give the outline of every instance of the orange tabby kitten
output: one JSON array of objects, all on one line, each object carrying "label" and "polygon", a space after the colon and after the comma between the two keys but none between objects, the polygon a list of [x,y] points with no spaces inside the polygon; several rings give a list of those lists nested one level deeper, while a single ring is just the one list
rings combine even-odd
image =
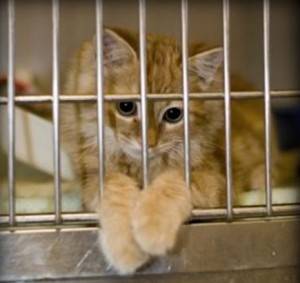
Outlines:
[{"label": "orange tabby kitten", "polygon": [[[83,184],[83,194],[84,204],[87,209],[98,212],[101,220],[101,245],[108,262],[120,273],[131,273],[148,261],[151,256],[163,255],[174,246],[179,228],[190,215],[193,207],[207,208],[221,206],[225,204],[224,133],[224,106],[222,100],[190,100],[190,111],[191,176],[192,180],[191,190],[186,190],[183,173],[183,118],[182,101],[148,101],[150,182],[147,189],[141,191],[141,138],[140,103],[132,101],[105,103],[106,165],[105,190],[101,203],[98,197],[97,120],[96,105],[87,103],[78,105],[65,104],[61,106],[62,116],[62,135],[67,149],[71,155],[79,177]],[[233,101],[232,106],[234,181],[234,191],[264,187],[264,165],[263,114],[262,103],[257,101],[239,102]],[[124,31],[104,29],[104,83],[105,93],[114,94],[139,94],[139,60],[137,50],[137,36]],[[152,35],[147,37],[147,60],[148,92],[165,94],[182,92],[181,50],[174,39]],[[190,92],[219,91],[223,90],[222,71],[223,53],[221,48],[207,49],[201,45],[196,45],[190,48],[189,69],[189,84]],[[68,95],[87,95],[96,93],[95,59],[96,53],[94,42],[86,42],[79,51],[67,75],[64,93]],[[277,149],[273,144],[273,182],[281,181],[277,169]],[[242,89],[237,85],[232,87],[236,90]]]}]

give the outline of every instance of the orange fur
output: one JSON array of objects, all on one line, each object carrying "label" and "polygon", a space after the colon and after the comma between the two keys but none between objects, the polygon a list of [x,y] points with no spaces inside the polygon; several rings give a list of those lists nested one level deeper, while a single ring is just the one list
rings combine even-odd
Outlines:
[{"label": "orange fur", "polygon": [[[192,207],[218,207],[224,205],[225,197],[224,122],[224,101],[200,100],[190,100],[190,111],[191,176],[192,182],[191,192],[186,190],[183,175],[183,129],[182,122],[170,125],[160,120],[161,114],[170,104],[182,108],[182,101],[148,101],[149,130],[150,180],[149,187],[144,191],[139,191],[141,184],[141,158],[140,117],[123,117],[116,111],[116,103],[105,103],[106,139],[106,166],[107,178],[105,184],[104,198],[100,202],[98,198],[97,122],[96,105],[87,103],[79,105],[66,104],[62,106],[62,135],[67,149],[71,155],[79,177],[83,184],[83,198],[86,209],[99,211],[102,225],[102,247],[107,259],[120,273],[131,273],[144,264],[150,255],[163,255],[174,246],[179,228],[189,215]],[[264,187],[263,166],[264,161],[263,120],[262,101],[233,101],[232,106],[232,146],[234,187],[235,192],[256,187]],[[104,33],[104,65],[105,78],[104,83],[105,93],[113,94],[139,94],[139,61],[137,53],[137,35],[123,31],[114,31],[106,29]],[[149,34],[147,38],[147,56],[148,92],[165,94],[182,92],[181,52],[174,39]],[[191,48],[189,63],[190,92],[213,91],[221,91],[223,87],[222,77],[222,50],[208,50],[202,45],[196,45]],[[67,75],[64,93],[68,95],[82,95],[95,94],[96,84],[95,47],[93,42],[86,42],[79,51]],[[276,143],[274,139],[273,150],[273,167],[278,166]],[[274,170],[274,181],[281,179],[278,170]],[[233,83],[233,89],[240,90],[240,85]]]}]

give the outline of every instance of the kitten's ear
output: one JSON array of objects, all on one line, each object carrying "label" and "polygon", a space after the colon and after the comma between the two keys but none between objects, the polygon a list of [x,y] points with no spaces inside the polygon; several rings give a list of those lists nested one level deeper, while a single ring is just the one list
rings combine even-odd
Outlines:
[{"label": "kitten's ear", "polygon": [[103,46],[104,50],[103,54],[104,64],[107,67],[115,68],[119,68],[128,64],[136,63],[137,59],[137,55],[133,48],[129,44],[129,43],[115,32],[109,29],[104,29],[103,34]]},{"label": "kitten's ear", "polygon": [[216,78],[216,74],[220,66],[222,65],[223,61],[223,49],[221,48],[215,48],[195,55],[189,58],[189,71],[190,75],[196,76],[200,81],[200,85],[202,89],[206,89]]}]

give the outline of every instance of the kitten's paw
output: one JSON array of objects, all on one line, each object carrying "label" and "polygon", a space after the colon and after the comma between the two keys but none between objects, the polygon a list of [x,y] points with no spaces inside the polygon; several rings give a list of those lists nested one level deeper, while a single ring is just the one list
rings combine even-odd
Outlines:
[{"label": "kitten's paw", "polygon": [[176,219],[176,213],[174,213],[172,217],[172,211],[167,211],[168,208],[164,206],[160,206],[159,202],[152,202],[153,199],[142,198],[135,207],[134,212],[134,216],[132,219],[133,230],[134,236],[143,251],[156,256],[160,255],[164,255],[170,250],[174,247],[181,222]]},{"label": "kitten's paw", "polygon": [[135,182],[130,178],[121,174],[111,174],[109,178],[106,179],[105,190],[99,208],[99,213],[102,227],[100,236],[102,249],[103,253],[107,260],[110,266],[114,267],[115,270],[122,274],[129,274],[134,272],[148,261],[149,257],[139,246],[134,239],[131,224],[131,209],[139,195],[140,191]]},{"label": "kitten's paw", "polygon": [[110,266],[111,266],[120,274],[131,274],[141,267],[149,260],[150,256],[143,252],[134,240],[135,239],[130,239],[130,240],[122,238],[121,234],[116,235],[113,237],[106,235],[103,231],[100,236],[100,240],[103,254],[104,254],[106,259]]}]

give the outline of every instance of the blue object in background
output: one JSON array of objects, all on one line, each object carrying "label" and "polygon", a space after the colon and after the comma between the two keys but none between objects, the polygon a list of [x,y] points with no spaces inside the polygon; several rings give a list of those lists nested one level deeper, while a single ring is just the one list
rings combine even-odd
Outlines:
[{"label": "blue object in background", "polygon": [[278,134],[279,144],[281,149],[286,150],[300,148],[300,103],[295,105],[284,108],[273,109],[273,113],[275,117],[276,123],[278,130]]}]

